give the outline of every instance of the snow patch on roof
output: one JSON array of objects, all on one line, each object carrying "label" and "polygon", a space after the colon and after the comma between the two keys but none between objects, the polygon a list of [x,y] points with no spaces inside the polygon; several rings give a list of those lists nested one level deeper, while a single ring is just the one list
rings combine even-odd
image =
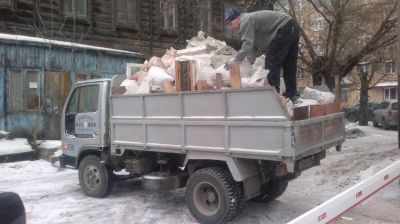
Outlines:
[{"label": "snow patch on roof", "polygon": [[66,47],[82,48],[96,50],[103,51],[107,51],[111,52],[128,54],[137,55],[142,55],[139,53],[129,51],[121,50],[110,48],[101,47],[83,44],[76,43],[72,42],[61,41],[48,39],[38,37],[34,37],[19,35],[14,35],[10,34],[0,33],[0,39],[6,40],[23,41],[31,42],[40,43],[51,45],[56,45]]},{"label": "snow patch on roof", "polygon": [[386,82],[381,82],[376,84],[375,86],[378,87],[386,87],[393,86],[397,86],[398,82],[399,81],[384,81]]}]

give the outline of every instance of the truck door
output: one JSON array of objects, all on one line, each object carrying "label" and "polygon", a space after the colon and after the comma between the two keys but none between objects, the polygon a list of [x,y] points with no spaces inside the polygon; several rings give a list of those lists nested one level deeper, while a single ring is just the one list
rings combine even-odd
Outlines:
[{"label": "truck door", "polygon": [[101,113],[102,109],[101,104],[102,97],[100,95],[102,83],[86,83],[88,84],[81,85],[75,88],[71,94],[64,109],[62,131],[62,139],[63,145],[68,145],[68,149],[64,153],[70,156],[76,157],[79,155],[79,151],[85,148],[95,148],[102,145],[101,124]]}]

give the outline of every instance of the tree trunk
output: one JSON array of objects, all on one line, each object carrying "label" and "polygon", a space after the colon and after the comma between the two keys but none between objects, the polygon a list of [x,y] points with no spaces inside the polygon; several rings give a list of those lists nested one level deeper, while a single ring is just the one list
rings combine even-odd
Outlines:
[{"label": "tree trunk", "polygon": [[312,78],[313,84],[314,86],[318,85],[322,85],[322,78],[319,73],[315,74],[316,73],[312,73]]},{"label": "tree trunk", "polygon": [[368,84],[367,75],[362,74],[361,77],[360,97],[360,101],[359,118],[359,125],[362,126],[368,126],[368,110],[367,112],[368,106]]}]

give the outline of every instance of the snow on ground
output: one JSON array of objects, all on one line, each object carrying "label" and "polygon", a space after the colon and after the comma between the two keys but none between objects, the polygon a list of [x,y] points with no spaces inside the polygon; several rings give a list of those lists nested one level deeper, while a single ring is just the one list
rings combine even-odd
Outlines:
[{"label": "snow on ground", "polygon": [[[80,223],[84,224],[95,223],[116,223],[120,224],[141,223],[161,223],[198,223],[191,216],[186,204],[184,189],[168,192],[164,194],[144,191],[139,180],[129,180],[116,183],[112,193],[105,199],[96,199],[85,196],[80,188],[76,170],[65,169],[61,170],[45,160],[0,164],[0,191],[14,191],[20,194],[26,207],[29,224],[54,223]],[[344,143],[342,152],[337,152],[333,149],[328,151],[327,158],[322,161],[320,166],[312,168],[302,173],[300,177],[290,182],[287,191],[280,198],[267,204],[248,202],[240,216],[231,223],[268,223],[277,224],[286,223],[342,191],[352,186],[395,161],[400,159],[400,152],[397,148],[397,132],[384,130],[370,126],[366,127],[353,126],[348,129],[360,129]],[[400,195],[399,184],[395,182],[344,216],[338,223],[393,223],[397,223],[400,218]]]},{"label": "snow on ground", "polygon": [[1,139],[0,140],[0,155],[4,155],[21,153],[33,151],[30,145],[28,143],[27,139],[17,138],[12,140],[8,140],[4,138],[3,138]]},{"label": "snow on ground", "polygon": [[[57,140],[47,140],[43,142],[42,142],[39,147],[41,148],[48,149],[54,149],[61,148],[61,141]],[[39,141],[41,141],[40,139]]]}]

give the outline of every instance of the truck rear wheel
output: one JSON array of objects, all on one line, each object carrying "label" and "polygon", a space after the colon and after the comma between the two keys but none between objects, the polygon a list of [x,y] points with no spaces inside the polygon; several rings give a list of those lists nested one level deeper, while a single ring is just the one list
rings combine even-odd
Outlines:
[{"label": "truck rear wheel", "polygon": [[186,194],[189,209],[192,215],[201,223],[223,223],[231,220],[240,213],[243,206],[243,190],[240,183],[234,181],[229,171],[222,168],[211,167],[209,168],[204,168],[197,171],[190,177],[187,183]]},{"label": "truck rear wheel", "polygon": [[261,186],[261,194],[253,199],[255,201],[267,203],[265,202],[269,202],[277,198],[284,193],[288,185],[288,181],[279,179],[272,179],[272,180],[266,183]]},{"label": "truck rear wheel", "polygon": [[84,157],[80,163],[79,168],[79,182],[81,187],[86,195],[93,197],[100,198],[107,196],[111,192],[113,183],[113,173],[111,168],[105,166],[97,156],[91,155]]}]

